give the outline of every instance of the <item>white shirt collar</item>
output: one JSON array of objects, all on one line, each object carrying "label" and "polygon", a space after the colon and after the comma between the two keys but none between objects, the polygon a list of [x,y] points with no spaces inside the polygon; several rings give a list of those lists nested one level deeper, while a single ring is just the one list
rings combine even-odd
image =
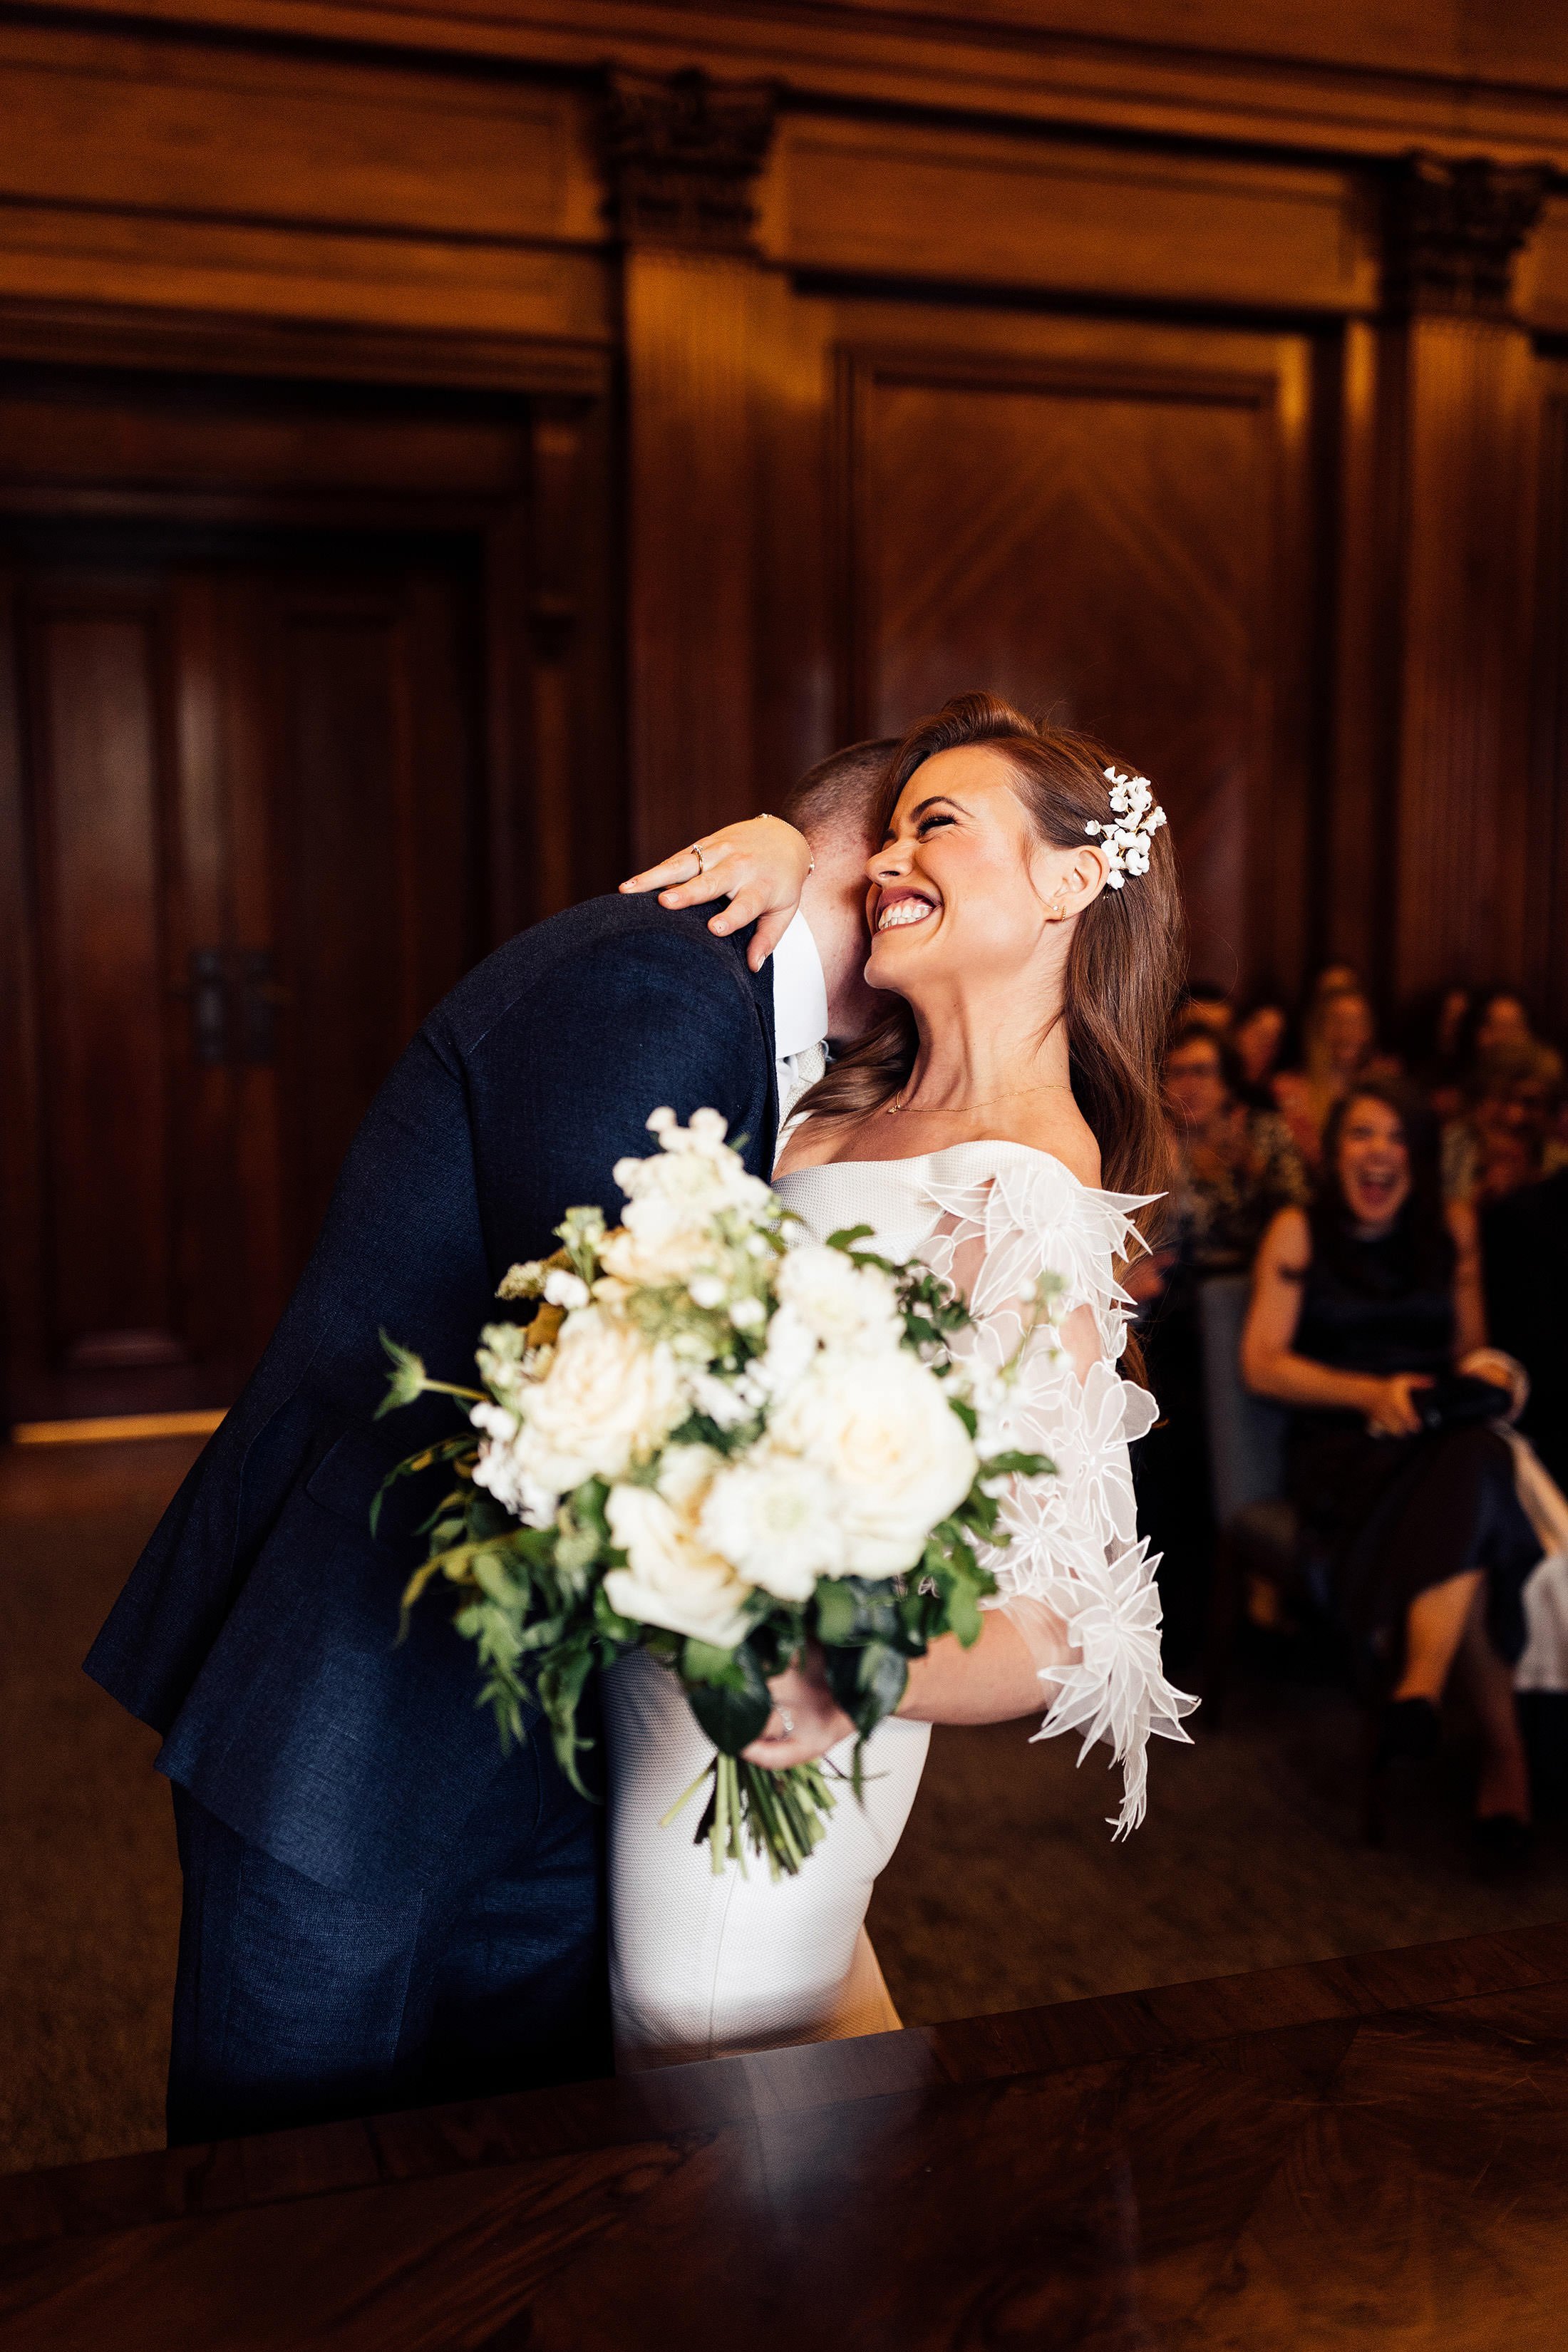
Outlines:
[{"label": "white shirt collar", "polygon": [[803,914],[797,911],[773,953],[775,1055],[781,1059],[826,1042],[828,1016],[825,976],[816,941]]}]

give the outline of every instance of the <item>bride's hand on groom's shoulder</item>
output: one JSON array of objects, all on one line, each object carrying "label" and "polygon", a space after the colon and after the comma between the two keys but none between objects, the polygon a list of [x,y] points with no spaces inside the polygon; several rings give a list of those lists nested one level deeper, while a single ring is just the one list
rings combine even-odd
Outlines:
[{"label": "bride's hand on groom's shoulder", "polygon": [[836,1704],[824,1675],[819,1654],[809,1653],[804,1666],[792,1667],[768,1685],[774,1702],[774,1713],[762,1737],[742,1751],[745,1761],[772,1769],[781,1769],[815,1760],[854,1732],[855,1726]]},{"label": "bride's hand on groom's shoulder", "polygon": [[804,835],[784,819],[763,815],[727,824],[619,885],[623,895],[658,891],[660,904],[671,909],[705,905],[723,896],[730,903],[710,920],[709,929],[723,937],[754,921],[758,927],[747,952],[751,969],[759,971],[798,909],[805,879],[812,867],[812,854]]}]

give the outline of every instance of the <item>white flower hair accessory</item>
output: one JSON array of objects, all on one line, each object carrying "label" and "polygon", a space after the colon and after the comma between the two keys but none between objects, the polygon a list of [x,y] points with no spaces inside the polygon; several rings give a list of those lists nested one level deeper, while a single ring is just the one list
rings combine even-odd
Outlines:
[{"label": "white flower hair accessory", "polygon": [[1111,764],[1102,771],[1110,786],[1110,801],[1119,821],[1108,826],[1096,820],[1087,821],[1085,830],[1091,836],[1099,836],[1109,864],[1109,887],[1122,889],[1127,875],[1147,873],[1150,862],[1150,843],[1154,833],[1167,822],[1164,810],[1154,801],[1152,785],[1146,777],[1119,773]]}]

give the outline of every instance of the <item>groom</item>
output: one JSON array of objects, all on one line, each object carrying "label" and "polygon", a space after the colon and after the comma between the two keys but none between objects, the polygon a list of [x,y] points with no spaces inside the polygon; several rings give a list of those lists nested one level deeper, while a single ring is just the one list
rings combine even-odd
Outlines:
[{"label": "groom", "polygon": [[370,1507],[392,1465],[454,1425],[437,1398],[376,1423],[387,1372],[377,1328],[413,1347],[440,1376],[461,1379],[508,1265],[548,1254],[566,1207],[595,1202],[616,1219],[616,1160],[647,1153],[652,1109],[718,1108],[754,1173],[769,1174],[782,1103],[819,1072],[824,1040],[864,1028],[876,1004],[864,984],[863,867],[876,787],[891,744],[856,745],[811,771],[785,804],[816,858],[800,910],[761,974],[748,969],[745,932],[715,939],[701,910],[669,911],[641,895],[592,900],[517,936],[466,978],[432,1013],[384,1086],[350,1149],[315,1252],[257,1371],[173,1502],[87,1659],[89,1674],[164,1738],[157,1766],[172,1780],[184,1888],[169,2093],[170,2141],[185,2142],[585,2076],[610,2065],[603,1928],[602,1816],[562,1779],[548,1738],[531,1736],[503,1760],[491,1717],[477,1709],[475,1659],[438,1607],[416,1611],[406,1642],[395,1646],[400,1592],[419,1556],[424,1480],[393,1488],[373,1538]]}]

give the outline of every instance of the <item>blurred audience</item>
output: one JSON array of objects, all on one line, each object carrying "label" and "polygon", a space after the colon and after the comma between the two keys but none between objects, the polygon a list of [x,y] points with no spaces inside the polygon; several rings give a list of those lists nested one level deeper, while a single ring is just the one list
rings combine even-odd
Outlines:
[{"label": "blurred audience", "polygon": [[1169,1232],[1181,1265],[1198,1274],[1237,1270],[1249,1264],[1264,1228],[1279,1205],[1307,1202],[1311,1188],[1300,1154],[1280,1113],[1250,1098],[1246,1072],[1236,1049],[1190,1013],[1172,1036],[1164,1065],[1165,1088],[1176,1171]]},{"label": "blurred audience", "polygon": [[1240,1366],[1250,1389],[1289,1405],[1289,1486],[1310,1562],[1376,1707],[1380,1756],[1424,1755],[1436,1748],[1440,1698],[1462,1681],[1483,1742],[1476,1837],[1492,1860],[1523,1850],[1531,1797],[1510,1671],[1523,1646],[1523,1587],[1543,1551],[1516,1493],[1515,1449],[1501,1423],[1514,1417],[1552,1478],[1568,1487],[1568,1108],[1562,1055],[1541,1035],[1520,990],[1447,985],[1415,1005],[1399,1031],[1401,1057],[1380,1051],[1372,1001],[1352,966],[1319,968],[1300,1004],[1266,992],[1236,1007],[1212,984],[1190,989],[1166,1048],[1166,1105],[1173,1171],[1163,1249],[1130,1274],[1162,1418],[1136,1451],[1141,1517],[1159,1550],[1168,1647],[1187,1674],[1200,1663],[1215,1544],[1199,1307],[1204,1281],[1249,1269],[1253,1284]]},{"label": "blurred audience", "polygon": [[1263,1238],[1241,1353],[1248,1386],[1293,1408],[1288,1454],[1289,1489],[1309,1538],[1326,1557],[1334,1606],[1369,1685],[1380,1697],[1379,1760],[1431,1755],[1440,1740],[1439,1702],[1455,1675],[1464,1677],[1484,1747],[1476,1811],[1479,1839],[1498,1852],[1523,1845],[1531,1795],[1510,1670],[1525,1644],[1522,1589],[1542,1549],[1516,1496],[1511,1450],[1490,1423],[1522,1402],[1526,1381],[1517,1364],[1488,1346],[1476,1218],[1466,1204],[1442,1199],[1436,1123],[1417,1094],[1394,1081],[1356,1080],[1331,1109],[1324,1133],[1321,1180],[1313,1209],[1282,1209]]},{"label": "blurred audience", "polygon": [[1288,1478],[1307,1548],[1378,1714],[1384,1759],[1436,1746],[1438,1704],[1450,1684],[1463,1683],[1483,1741],[1477,1835],[1493,1860],[1523,1845],[1531,1796],[1510,1672],[1523,1642],[1522,1591],[1542,1549],[1515,1493],[1515,1446],[1499,1429],[1511,1414],[1559,1485],[1568,1486],[1568,1106],[1562,1055],[1542,1035],[1518,990],[1447,985],[1411,1008],[1399,1031],[1399,1057],[1380,1050],[1373,1003],[1355,970],[1342,961],[1318,971],[1299,1004],[1265,992],[1234,1007],[1215,986],[1194,985],[1171,1034],[1164,1067],[1173,1171],[1162,1249],[1131,1273],[1161,1421],[1136,1450],[1141,1519],[1163,1558],[1159,1573],[1173,1659],[1189,1674],[1201,1665],[1215,1545],[1199,1301],[1209,1278],[1251,1269],[1254,1292],[1243,1351],[1246,1381],[1292,1408]]}]

